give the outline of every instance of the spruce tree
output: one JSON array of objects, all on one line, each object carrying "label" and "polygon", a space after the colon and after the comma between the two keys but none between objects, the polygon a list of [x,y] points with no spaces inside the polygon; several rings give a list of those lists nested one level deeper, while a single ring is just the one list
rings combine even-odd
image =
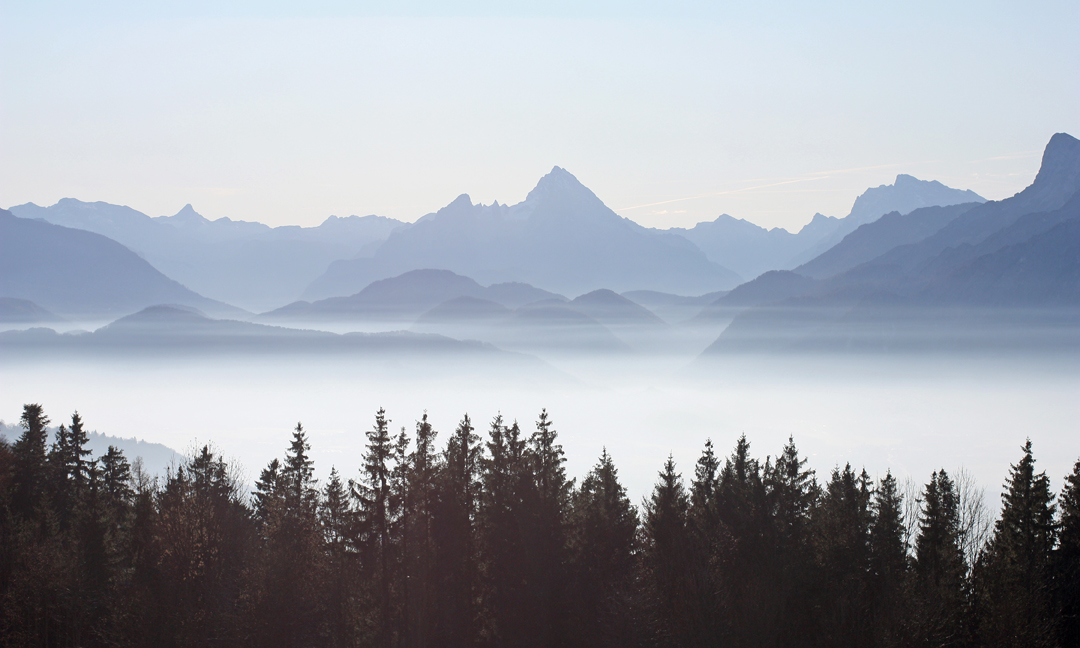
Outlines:
[{"label": "spruce tree", "polygon": [[532,592],[532,626],[540,646],[566,642],[568,629],[564,626],[568,615],[565,598],[568,581],[568,551],[567,520],[574,483],[566,477],[564,452],[546,410],[542,410],[530,439],[528,448],[533,484],[528,493],[525,510],[531,513],[526,519],[525,559]]},{"label": "spruce tree", "polygon": [[670,454],[649,498],[644,504],[643,539],[643,581],[649,618],[648,637],[660,647],[691,645],[694,639],[692,629],[694,618],[692,609],[688,606],[692,583],[691,563],[692,553],[688,531],[689,499],[681,475],[677,473],[673,458]]},{"label": "spruce tree", "polygon": [[487,454],[482,461],[482,489],[480,509],[484,583],[483,604],[487,611],[483,632],[495,645],[512,646],[540,646],[536,625],[537,611],[532,597],[535,593],[531,580],[532,572],[528,554],[534,502],[532,465],[526,449],[527,444],[516,421],[510,426],[505,426],[499,414],[492,420],[486,445]]},{"label": "spruce tree", "polygon": [[359,639],[353,621],[358,616],[355,601],[357,585],[355,575],[356,568],[355,551],[352,546],[352,535],[355,524],[347,490],[336,468],[332,467],[329,478],[323,490],[319,508],[319,520],[323,535],[323,545],[325,549],[325,580],[321,585],[324,590],[325,614],[327,629],[327,645],[333,647],[355,645]]},{"label": "spruce tree", "polygon": [[110,445],[106,453],[98,460],[101,483],[103,494],[110,507],[119,514],[127,509],[130,504],[134,494],[131,484],[132,476],[129,462],[120,450],[114,446]]},{"label": "spruce tree", "polygon": [[870,531],[870,589],[875,641],[877,645],[899,645],[904,637],[904,590],[907,576],[908,548],[904,540],[905,534],[902,497],[899,492],[895,478],[887,471],[886,476],[880,480],[873,494],[872,519]]},{"label": "spruce tree", "polygon": [[1054,566],[1055,589],[1059,623],[1058,634],[1059,646],[1080,646],[1080,459],[1075,463],[1072,473],[1067,476],[1059,499],[1060,511],[1057,560]]},{"label": "spruce tree", "polygon": [[1054,496],[1045,472],[1035,474],[1031,442],[1029,438],[1023,448],[1024,454],[1019,463],[1011,467],[1002,499],[1002,512],[995,525],[994,535],[987,553],[986,565],[979,579],[985,598],[981,607],[980,637],[987,645],[1008,647],[1053,645],[1055,639],[1051,576],[1051,559],[1055,541]]},{"label": "spruce tree", "polygon": [[25,404],[20,420],[23,432],[13,445],[12,449],[14,457],[12,509],[17,517],[30,518],[36,508],[45,505],[47,472],[47,428],[49,421],[40,404]]},{"label": "spruce tree", "polygon": [[310,445],[302,426],[299,422],[294,430],[291,443],[276,479],[277,493],[260,526],[260,549],[247,578],[248,622],[249,631],[258,645],[292,647],[315,646],[324,642],[323,627],[323,533],[318,517],[319,495],[313,475],[313,463],[310,458]]},{"label": "spruce tree", "polygon": [[436,474],[441,470],[435,448],[436,433],[425,412],[416,426],[412,452],[405,458],[404,491],[401,495],[403,517],[402,530],[403,621],[405,628],[403,643],[407,646],[422,647],[430,645],[434,638],[434,626],[437,615],[436,608],[434,567],[435,561],[434,511],[436,506]]},{"label": "spruce tree", "polygon": [[754,641],[764,637],[767,642],[778,628],[772,613],[767,572],[770,557],[767,550],[768,514],[761,465],[749,455],[750,444],[742,434],[720,473],[717,483],[716,507],[719,526],[713,561],[716,577],[724,597],[722,608],[732,640],[738,643]]},{"label": "spruce tree", "polygon": [[70,429],[62,424],[58,428],[55,440],[48,456],[48,462],[50,466],[50,498],[53,506],[57,513],[62,528],[67,529],[72,523],[86,490],[88,474],[88,463],[86,459],[92,452],[85,447],[88,440],[81,417],[76,411],[72,417]]},{"label": "spruce tree", "polygon": [[255,541],[249,513],[240,494],[239,483],[231,468],[208,447],[204,447],[167,476],[158,498],[154,529],[152,562],[157,573],[147,598],[156,613],[147,624],[149,635],[144,639],[148,645],[211,646],[232,646],[240,640],[239,616],[242,579]]},{"label": "spruce tree", "polygon": [[279,505],[279,501],[283,496],[283,488],[280,474],[281,470],[281,463],[279,459],[275,458],[270,461],[267,467],[262,470],[259,478],[255,484],[255,490],[252,495],[255,515],[263,524],[267,522],[274,509]]},{"label": "spruce tree", "polygon": [[477,599],[479,592],[477,543],[475,526],[477,517],[480,488],[479,480],[482,448],[467,413],[448,440],[437,476],[433,521],[435,542],[434,578],[436,617],[434,621],[433,644],[445,646],[464,646],[475,642],[479,630],[477,622]]},{"label": "spruce tree", "polygon": [[690,545],[690,560],[689,568],[691,577],[688,606],[692,620],[690,633],[694,645],[711,645],[721,640],[724,631],[725,619],[721,613],[718,593],[720,589],[713,567],[720,551],[720,528],[717,496],[718,474],[720,464],[711,439],[707,439],[700,457],[696,462],[694,478],[691,483],[688,522],[688,533]]},{"label": "spruce tree", "polygon": [[820,496],[820,490],[813,470],[807,467],[808,460],[800,456],[793,440],[791,436],[774,463],[767,460],[763,472],[767,517],[763,549],[766,554],[759,570],[771,595],[763,604],[766,623],[777,644],[797,643],[813,628],[812,609],[815,569],[812,549],[811,522],[815,506]]},{"label": "spruce tree", "polygon": [[393,566],[395,559],[392,532],[395,504],[391,487],[394,476],[394,461],[395,446],[389,431],[389,423],[384,409],[380,408],[376,414],[374,426],[366,432],[366,443],[360,480],[354,484],[353,493],[358,502],[360,526],[361,565],[373,590],[371,597],[375,602],[377,609],[373,641],[384,646],[390,644],[397,624],[394,613],[396,602],[393,595]]},{"label": "spruce tree", "polygon": [[871,618],[868,598],[870,557],[870,480],[865,470],[856,475],[848,463],[843,470],[834,469],[817,510],[818,560],[823,573],[822,594],[824,600],[820,606],[820,625],[826,642],[835,645],[869,645],[872,635]]},{"label": "spruce tree", "polygon": [[933,473],[923,492],[918,536],[915,541],[912,625],[912,636],[914,641],[936,645],[959,645],[965,636],[963,611],[965,604],[965,568],[959,517],[959,501],[954,483],[943,469]]},{"label": "spruce tree", "polygon": [[575,643],[585,646],[623,646],[632,642],[636,615],[637,600],[632,595],[636,565],[638,520],[637,514],[618,478],[617,470],[605,447],[598,462],[584,479],[574,495],[572,519],[573,611],[578,621],[572,631]]}]

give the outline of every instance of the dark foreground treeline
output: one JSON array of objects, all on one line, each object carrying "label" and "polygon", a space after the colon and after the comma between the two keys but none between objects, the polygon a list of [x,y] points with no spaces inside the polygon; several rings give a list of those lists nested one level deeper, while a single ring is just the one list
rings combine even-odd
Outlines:
[{"label": "dark foreground treeline", "polygon": [[12,444],[0,446],[0,637],[10,646],[409,646],[1077,646],[1080,642],[1080,461],[1056,501],[1045,473],[1035,474],[1030,441],[1007,478],[1000,517],[981,526],[970,483],[940,471],[906,497],[890,474],[876,482],[844,466],[820,485],[790,441],[779,456],[760,463],[742,438],[728,459],[719,458],[708,442],[687,487],[669,457],[640,511],[629,500],[607,452],[578,485],[566,478],[562,448],[545,412],[529,434],[497,417],[482,440],[465,417],[440,452],[426,414],[412,434],[393,435],[381,409],[367,435],[362,472],[346,482],[334,471],[321,489],[314,480],[306,436],[298,424],[287,453],[263,470],[250,497],[231,467],[207,447],[157,482],[115,451],[90,461],[82,422],[76,413],[47,448],[46,419],[39,405],[26,405],[22,419],[24,434]]}]

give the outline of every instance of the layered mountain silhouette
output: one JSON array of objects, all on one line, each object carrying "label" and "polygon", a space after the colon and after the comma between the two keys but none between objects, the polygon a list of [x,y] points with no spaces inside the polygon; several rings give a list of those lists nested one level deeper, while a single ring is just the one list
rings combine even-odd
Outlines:
[{"label": "layered mountain silhouette", "polygon": [[164,275],[139,256],[115,241],[95,233],[17,217],[5,210],[0,210],[0,296],[30,301],[47,311],[70,318],[114,317],[156,304],[168,303],[192,306],[216,315],[239,316],[244,312],[229,305],[203,297]]},{"label": "layered mountain silhouette", "polygon": [[[996,339],[1026,326],[1043,331],[1071,330],[1080,318],[1080,140],[1062,133],[1048,142],[1039,172],[1030,186],[1008,199],[987,202],[973,193],[900,174],[893,183],[864,191],[845,219],[817,216],[797,234],[761,228],[726,215],[688,230],[661,231],[645,228],[617,215],[567,171],[555,166],[517,206],[473,204],[466,194],[412,224],[375,217],[330,218],[317,228],[271,228],[257,223],[204,219],[188,205],[175,216],[152,218],[126,207],[66,199],[47,209],[28,204],[14,208],[30,219],[0,210],[0,322],[20,326],[131,315],[89,335],[69,336],[38,328],[10,334],[5,348],[201,348],[337,350],[389,348],[454,348],[450,338],[474,340],[517,351],[615,351],[700,348],[715,339],[707,354],[736,350],[909,348],[918,339],[936,339],[948,348],[966,335]],[[248,319],[251,314],[193,291],[176,277],[186,277],[218,295],[232,294],[238,303],[275,306],[258,317],[267,324],[348,330],[410,329],[402,338],[360,338],[214,318]],[[303,289],[307,301],[287,302]]]},{"label": "layered mountain silhouette", "polygon": [[[1061,132],[1053,136],[1045,149],[1040,170],[1030,187],[1009,198],[980,204],[917,210],[906,216],[893,214],[853,231],[838,245],[799,269],[819,279],[792,272],[780,277],[771,272],[740,287],[716,303],[751,296],[748,310],[738,316],[706,353],[787,348],[902,349],[924,340],[942,347],[962,347],[986,338],[996,345],[1054,343],[1075,344],[1080,312],[1080,141]],[[876,252],[881,253],[861,263],[856,262]]]},{"label": "layered mountain silhouette", "polygon": [[654,313],[664,321],[673,324],[680,324],[700,313],[703,308],[714,302],[728,292],[720,291],[697,296],[684,296],[654,291],[625,291],[622,296],[646,308]]},{"label": "layered mountain silhouette", "polygon": [[497,304],[509,309],[533,302],[544,300],[566,301],[565,297],[522,283],[503,283],[484,287],[471,278],[446,270],[421,269],[407,272],[395,277],[374,281],[355,294],[345,297],[336,297],[310,302],[299,301],[259,316],[266,321],[300,321],[311,322],[337,320],[410,322],[439,304],[462,296]]},{"label": "layered mountain silhouette", "polygon": [[981,203],[963,203],[945,207],[926,207],[904,214],[894,211],[873,222],[862,225],[845,237],[838,243],[810,261],[795,268],[795,272],[809,277],[826,278],[839,274],[871,260],[898,246],[918,242],[938,232],[954,219]]},{"label": "layered mountain silhouette", "polygon": [[0,333],[0,348],[7,353],[22,351],[44,351],[85,352],[106,351],[112,353],[131,352],[141,354],[157,351],[165,353],[352,353],[366,355],[389,353],[438,353],[488,356],[504,354],[499,349],[476,342],[462,342],[437,335],[406,332],[338,334],[320,331],[303,330],[232,320],[213,319],[195,308],[158,304],[121,318],[90,333],[60,334],[51,329],[40,328]]},{"label": "layered mountain silhouette", "polygon": [[771,270],[791,269],[818,256],[841,241],[859,227],[892,212],[906,214],[923,207],[985,202],[983,198],[969,190],[952,189],[936,181],[923,181],[901,173],[892,184],[869,189],[857,198],[849,214],[839,219],[818,214],[798,232],[793,234],[782,228],[767,229],[724,214],[713,221],[700,223],[690,229],[672,228],[704,251],[710,259],[732,269],[749,280]]},{"label": "layered mountain silhouette", "polygon": [[6,297],[0,297],[0,323],[11,324],[53,323],[63,321],[63,319],[46,310],[29,300]]},{"label": "layered mountain silhouette", "polygon": [[422,268],[447,269],[485,283],[523,282],[561,293],[579,294],[603,288],[619,291],[641,289],[690,294],[727,289],[741,282],[739,275],[709,260],[697,247],[674,233],[648,229],[616,214],[566,170],[557,167],[543,177],[523,202],[512,206],[475,204],[464,194],[438,212],[424,216],[414,224],[396,229],[371,258],[337,261],[304,291],[303,299],[312,300],[356,293],[371,282]]},{"label": "layered mountain silhouette", "polygon": [[953,189],[935,181],[924,181],[905,174],[899,174],[893,184],[869,189],[857,198],[849,215],[839,221],[835,230],[802,253],[793,258],[788,268],[810,261],[839,243],[848,235],[863,225],[874,222],[886,214],[894,212],[905,215],[921,208],[932,207],[943,207],[968,203],[982,204],[987,201],[973,191]]},{"label": "layered mountain silhouette", "polygon": [[332,261],[371,253],[402,222],[378,216],[330,217],[317,227],[305,228],[290,226],[272,228],[264,224],[221,218],[210,222],[188,204],[175,215],[153,218],[128,207],[99,202],[89,203],[66,198],[51,207],[42,207],[29,203],[10,208],[15,215],[97,233],[110,238],[136,252],[160,271],[201,294],[255,311],[267,310],[293,301],[310,282],[323,273]]}]

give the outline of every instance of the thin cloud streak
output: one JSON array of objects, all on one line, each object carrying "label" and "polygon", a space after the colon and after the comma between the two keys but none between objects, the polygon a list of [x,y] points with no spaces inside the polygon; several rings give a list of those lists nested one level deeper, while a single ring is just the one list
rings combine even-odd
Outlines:
[{"label": "thin cloud streak", "polygon": [[1031,150],[1033,151],[1028,151],[1012,153],[970,161],[969,163],[975,163],[991,161],[998,161],[1029,158],[1032,157],[1036,157],[1042,154],[1042,150]]}]

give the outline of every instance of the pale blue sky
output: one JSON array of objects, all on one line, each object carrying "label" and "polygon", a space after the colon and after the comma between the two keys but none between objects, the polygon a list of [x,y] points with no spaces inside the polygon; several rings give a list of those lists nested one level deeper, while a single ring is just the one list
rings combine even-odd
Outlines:
[{"label": "pale blue sky", "polygon": [[171,214],[190,201],[205,216],[312,225],[331,215],[378,213],[410,221],[466,192],[477,201],[517,202],[553,164],[566,167],[618,212],[651,227],[686,226],[725,212],[765,225],[797,229],[816,212],[844,216],[857,194],[905,172],[1002,199],[1031,182],[1044,144],[1054,132],[1080,133],[1080,2],[758,2],[729,7],[715,3],[447,2],[376,3],[190,2],[175,6],[142,2],[3,2],[0,6],[0,206],[70,197],[121,203],[154,215]]}]

